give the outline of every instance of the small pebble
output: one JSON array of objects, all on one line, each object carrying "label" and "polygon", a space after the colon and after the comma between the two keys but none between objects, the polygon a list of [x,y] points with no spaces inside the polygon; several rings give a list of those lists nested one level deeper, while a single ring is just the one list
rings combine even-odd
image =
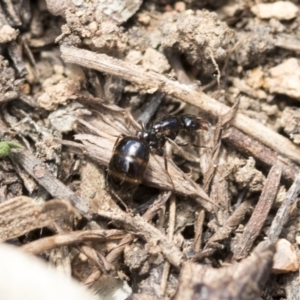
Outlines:
[{"label": "small pebble", "polygon": [[180,1],[178,2],[176,2],[174,6],[174,9],[178,12],[182,12],[186,10],[186,4],[184,2]]},{"label": "small pebble", "polygon": [[72,3],[76,6],[81,6],[83,4],[83,0],[72,0]]},{"label": "small pebble", "polygon": [[288,58],[278,65],[270,69],[269,70],[269,74],[265,77],[264,87],[269,90],[270,93],[274,93],[283,94],[295,99],[300,100],[300,61],[295,58]]},{"label": "small pebble", "polygon": [[276,252],[274,256],[273,263],[272,272],[275,273],[283,273],[294,272],[299,270],[299,262],[297,254],[295,248],[288,240],[284,239],[279,239],[276,244]]},{"label": "small pebble", "polygon": [[278,2],[270,3],[260,3],[255,5],[251,7],[251,12],[261,19],[269,19],[274,18],[278,20],[289,20],[294,19],[297,15],[299,10],[297,6],[293,3],[289,1],[276,1]]}]

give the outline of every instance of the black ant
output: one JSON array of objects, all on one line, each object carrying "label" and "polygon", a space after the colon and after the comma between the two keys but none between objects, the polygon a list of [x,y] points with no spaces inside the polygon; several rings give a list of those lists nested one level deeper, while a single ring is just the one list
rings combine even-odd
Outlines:
[{"label": "black ant", "polygon": [[[113,150],[113,154],[109,163],[108,170],[108,183],[110,187],[116,194],[121,195],[125,199],[129,199],[133,194],[142,181],[145,170],[149,161],[150,153],[156,153],[163,156],[163,148],[167,140],[173,141],[182,129],[189,132],[195,132],[200,129],[204,129],[207,130],[207,122],[196,116],[188,114],[185,114],[178,117],[169,115],[161,117],[155,121],[146,129],[142,125],[142,130],[136,132],[136,136],[127,136],[119,137],[116,142]],[[167,170],[167,161],[165,155],[165,168],[172,182],[172,180]]]}]

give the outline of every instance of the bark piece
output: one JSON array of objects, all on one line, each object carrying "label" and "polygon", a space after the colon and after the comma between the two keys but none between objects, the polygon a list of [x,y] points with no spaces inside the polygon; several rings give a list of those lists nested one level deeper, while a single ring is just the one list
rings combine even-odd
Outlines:
[{"label": "bark piece", "polygon": [[221,139],[231,146],[248,156],[252,156],[270,168],[277,163],[281,162],[282,168],[282,177],[290,183],[294,181],[296,176],[300,171],[300,168],[288,160],[282,158],[274,151],[264,145],[260,142],[254,139],[240,131],[234,128],[230,128],[224,135]]},{"label": "bark piece", "polygon": [[274,247],[267,247],[266,244],[262,243],[255,250],[253,255],[242,261],[231,266],[218,269],[214,269],[209,267],[188,262],[184,264],[181,270],[178,290],[177,291],[173,299],[178,300],[182,299],[203,300],[219,299],[226,300],[255,300],[259,299],[261,293],[266,283],[271,272],[273,255],[274,255]]},{"label": "bark piece", "polygon": [[283,227],[286,223],[289,217],[289,214],[300,192],[300,173],[298,173],[294,182],[286,194],[282,204],[278,210],[275,217],[272,222],[270,229],[268,233],[268,243],[273,244],[273,246],[276,242],[281,232]]},{"label": "bark piece", "polygon": [[237,245],[234,249],[234,255],[233,259],[236,260],[246,257],[250,250],[256,238],[259,234],[267,217],[269,212],[276,197],[279,186],[281,175],[281,169],[280,165],[275,165],[270,171],[261,195],[249,221],[246,226],[243,234]]},{"label": "bark piece", "polygon": [[79,197],[60,181],[54,176],[50,173],[42,161],[36,158],[32,153],[27,150],[23,150],[17,153],[12,153],[11,155],[15,162],[19,164],[36,180],[54,197],[65,199],[69,200],[81,213],[88,213],[88,208],[87,203]]},{"label": "bark piece", "polygon": [[69,217],[72,215],[78,215],[70,203],[63,200],[51,200],[42,205],[38,205],[30,198],[24,196],[20,196],[9,200],[1,204],[0,205],[0,240],[3,241],[20,236],[34,229],[41,228],[50,225],[53,221]]},{"label": "bark piece", "polygon": [[95,240],[99,242],[111,239],[117,239],[115,240],[121,239],[124,235],[124,231],[118,230],[91,230],[87,231],[78,231],[66,233],[40,239],[27,244],[21,247],[23,250],[29,253],[36,254],[58,247],[60,247],[68,245],[81,243],[87,241],[91,241]]}]

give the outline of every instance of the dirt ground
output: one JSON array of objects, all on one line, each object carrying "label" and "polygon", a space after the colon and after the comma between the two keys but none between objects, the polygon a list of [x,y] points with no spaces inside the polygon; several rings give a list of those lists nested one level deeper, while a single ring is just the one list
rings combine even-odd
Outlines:
[{"label": "dirt ground", "polygon": [[[190,0],[183,1],[161,0],[20,0],[2,0],[0,6],[0,240],[18,247],[17,255],[35,255],[67,276],[76,279],[75,289],[82,285],[88,289],[86,298],[78,295],[78,299],[130,299],[134,300],[167,299],[299,299],[300,215],[298,196],[300,189],[300,5],[298,1]],[[164,147],[145,146],[151,152],[149,162],[145,155],[133,161],[137,166],[146,165],[146,171],[133,171],[133,179],[126,179],[113,188],[108,182],[121,163],[121,153],[113,149],[124,137],[135,140],[137,131],[149,132],[163,116],[181,121],[184,114],[192,114],[202,126],[197,131],[177,130],[175,139],[167,138]],[[17,263],[10,262],[11,271],[21,275],[12,282],[1,271],[2,263],[11,261],[5,255],[0,256],[0,295],[5,285],[7,292],[6,300],[19,300],[9,292],[34,290],[38,280],[26,285],[21,283],[32,271]],[[44,279],[45,288],[36,299],[43,299],[52,290],[59,289],[57,283]],[[154,138],[165,139],[155,131]],[[124,193],[134,180],[133,189]],[[115,154],[120,161],[112,163]],[[67,295],[57,299],[70,299]]]}]

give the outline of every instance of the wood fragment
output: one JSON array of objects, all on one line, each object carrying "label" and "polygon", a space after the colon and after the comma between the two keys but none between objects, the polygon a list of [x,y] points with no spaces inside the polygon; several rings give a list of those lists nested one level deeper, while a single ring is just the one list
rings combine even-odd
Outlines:
[{"label": "wood fragment", "polygon": [[97,251],[93,248],[89,246],[85,245],[83,245],[80,247],[80,251],[81,251],[90,259],[95,262],[95,263],[102,272],[102,273],[106,273],[115,271],[115,269],[113,265],[108,261],[106,259],[101,252]]},{"label": "wood fragment", "polygon": [[[144,213],[143,218],[148,222],[153,219],[157,212],[160,208],[163,204],[164,205],[169,198],[171,194],[171,192],[163,192],[161,195],[153,205],[153,206],[149,207],[147,211]],[[113,249],[106,257],[107,261],[112,262],[113,262],[120,256],[127,244],[131,243],[135,237],[133,234],[128,234],[126,235],[125,235],[116,248]]]},{"label": "wood fragment", "polygon": [[238,263],[236,263],[228,267],[216,269],[202,265],[189,262],[184,263],[181,270],[178,289],[173,299],[175,300],[186,299],[208,300],[212,299],[233,300],[255,300],[260,299],[260,295],[268,279],[271,272],[273,256],[274,254],[274,247],[265,245],[260,243],[251,256]]},{"label": "wood fragment", "polygon": [[224,114],[219,116],[218,118],[218,122],[217,122],[215,131],[214,136],[214,146],[216,147],[217,143],[218,144],[221,137],[222,130],[224,129],[224,125],[225,125],[233,121],[237,113],[239,106],[239,98],[228,111]]},{"label": "wood fragment", "polygon": [[22,22],[20,16],[20,12],[16,12],[13,1],[7,0],[3,0],[2,3],[3,7],[4,6],[7,13],[9,17],[10,21],[12,24],[12,26],[14,26],[18,27],[22,25]]},{"label": "wood fragment", "polygon": [[18,43],[17,41],[13,41],[8,44],[8,48],[7,49],[12,60],[18,72],[20,77],[26,76],[28,72],[27,71],[25,64],[23,60],[23,45],[19,42],[21,41],[20,39]]},{"label": "wood fragment", "polygon": [[276,242],[284,226],[288,220],[290,211],[295,203],[300,192],[300,173],[298,173],[296,177],[294,182],[288,191],[285,197],[283,202],[277,212],[275,217],[272,222],[270,229],[269,229],[267,242],[273,245],[275,245]]},{"label": "wood fragment", "polygon": [[[237,113],[237,111],[239,104],[239,100],[237,100],[234,104],[226,113],[221,115],[218,117],[218,121],[215,128],[213,140],[213,148],[212,155],[209,161],[208,169],[206,171],[204,175],[203,181],[203,185],[204,191],[208,191],[215,172],[216,166],[218,164],[217,162],[220,157],[220,151],[222,156],[224,156],[224,151],[221,144],[221,136],[224,126],[225,125],[233,120]],[[227,198],[226,196],[223,202],[225,202]],[[218,181],[217,177],[214,181]],[[225,181],[223,176],[222,180]],[[228,207],[227,203],[224,204]],[[223,198],[222,196],[219,200]],[[220,166],[217,167],[220,168]],[[219,172],[220,174],[220,169]],[[214,175],[217,176],[219,175]]]},{"label": "wood fragment", "polygon": [[11,154],[12,159],[18,164],[22,166],[33,178],[49,192],[52,196],[57,198],[69,200],[81,213],[86,214],[88,211],[88,207],[86,203],[66,186],[59,180],[50,173],[43,162],[37,158],[29,151],[24,149],[24,150],[17,152]]},{"label": "wood fragment", "polygon": [[267,178],[265,184],[258,202],[245,228],[242,236],[234,249],[234,253],[233,260],[238,260],[246,257],[250,251],[256,238],[259,234],[268,215],[274,201],[276,197],[280,182],[281,174],[281,166],[277,164],[278,165],[273,166],[269,173]]},{"label": "wood fragment", "polygon": [[195,232],[194,245],[194,249],[197,253],[201,248],[202,238],[203,229],[203,225],[205,216],[205,211],[203,210],[201,210],[198,215],[195,225]]},{"label": "wood fragment", "polygon": [[1,97],[0,102],[2,104],[6,102],[8,102],[12,100],[17,99],[19,97],[19,93],[15,91],[11,91],[7,92],[4,96],[3,94],[3,97]]},{"label": "wood fragment", "polygon": [[119,257],[123,252],[126,246],[127,245],[131,243],[134,239],[136,237],[132,234],[128,234],[123,237],[123,238],[115,248],[111,251],[110,251],[106,257],[106,260],[112,263],[114,263]]},{"label": "wood fragment", "polygon": [[277,35],[275,43],[276,46],[281,48],[297,52],[299,53],[300,51],[300,43],[299,39],[298,39],[292,35],[287,34],[283,34],[281,35]]},{"label": "wood fragment", "polygon": [[24,251],[33,254],[38,254],[49,250],[55,248],[75,244],[82,243],[88,241],[92,241],[94,240],[99,242],[103,241],[112,240],[117,240],[121,239],[124,235],[124,231],[120,230],[87,230],[85,231],[77,231],[60,234],[55,235],[50,237],[45,237],[27,244],[26,244],[20,248]]},{"label": "wood fragment", "polygon": [[216,165],[214,175],[212,178],[210,185],[210,196],[213,201],[223,209],[218,209],[217,219],[220,224],[224,224],[229,216],[230,198],[229,194],[227,174],[228,173],[227,164],[223,162],[225,162],[227,158],[227,152],[222,145],[220,145],[218,158],[215,164]]},{"label": "wood fragment", "polygon": [[[168,234],[167,236],[169,241],[172,242],[174,234],[176,217],[176,199],[175,195],[172,195],[170,199],[169,212],[169,219]],[[161,281],[160,286],[161,290],[163,295],[165,295],[169,275],[170,267],[170,263],[167,261],[165,261],[164,264]]]},{"label": "wood fragment", "polygon": [[175,246],[173,242],[168,241],[167,237],[156,228],[150,224],[143,218],[137,215],[133,217],[123,212],[119,211],[116,212],[112,211],[108,211],[100,210],[96,213],[101,217],[115,221],[121,224],[128,230],[133,230],[136,234],[140,235],[150,244],[156,243],[160,248],[162,253],[170,263],[172,266],[179,267],[181,263],[182,254],[179,249]]},{"label": "wood fragment", "polygon": [[[181,84],[155,72],[145,70],[143,67],[110,57],[104,54],[96,53],[74,47],[61,46],[62,57],[65,62],[78,64],[84,67],[95,69],[101,72],[111,74],[136,84],[144,88],[150,92],[156,91],[160,91],[199,108],[203,112],[211,116],[218,116],[227,112],[230,109],[225,105],[197,90],[194,86]],[[238,113],[232,123],[233,126],[284,156],[300,164],[300,148],[295,145],[287,139],[260,123],[240,113]]]},{"label": "wood fragment", "polygon": [[4,202],[0,204],[0,240],[5,241],[22,235],[32,230],[50,225],[53,221],[69,217],[72,215],[79,215],[68,201],[60,200],[52,200],[47,202],[42,205],[36,204],[30,197],[20,196]]},{"label": "wood fragment", "polygon": [[226,222],[223,227],[219,228],[219,230],[209,239],[204,248],[200,253],[196,254],[193,260],[199,260],[203,258],[204,257],[211,256],[217,249],[216,244],[224,240],[229,238],[231,234],[234,230],[241,222],[249,210],[251,203],[250,201],[244,201],[244,202],[240,204]]},{"label": "wood fragment", "polygon": [[286,159],[281,158],[277,153],[264,145],[260,142],[246,135],[242,132],[235,128],[230,128],[223,134],[222,140],[227,144],[231,146],[241,152],[256,159],[270,168],[277,163],[281,162],[282,166],[282,175],[284,179],[290,183],[295,180],[296,174],[300,172],[300,168]]}]

